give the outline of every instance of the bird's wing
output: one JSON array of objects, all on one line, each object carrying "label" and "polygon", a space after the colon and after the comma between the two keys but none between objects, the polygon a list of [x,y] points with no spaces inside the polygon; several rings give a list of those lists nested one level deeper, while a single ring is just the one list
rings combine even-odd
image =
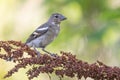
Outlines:
[{"label": "bird's wing", "polygon": [[29,37],[26,41],[26,43],[28,43],[37,38],[43,35],[48,31],[49,25],[47,24],[43,24],[43,25],[37,28]]}]

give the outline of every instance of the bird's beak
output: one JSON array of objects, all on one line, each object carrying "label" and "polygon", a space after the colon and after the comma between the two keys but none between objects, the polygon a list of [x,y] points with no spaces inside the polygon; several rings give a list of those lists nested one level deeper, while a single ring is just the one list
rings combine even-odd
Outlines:
[{"label": "bird's beak", "polygon": [[61,21],[68,19],[67,18],[63,16],[61,16]]}]

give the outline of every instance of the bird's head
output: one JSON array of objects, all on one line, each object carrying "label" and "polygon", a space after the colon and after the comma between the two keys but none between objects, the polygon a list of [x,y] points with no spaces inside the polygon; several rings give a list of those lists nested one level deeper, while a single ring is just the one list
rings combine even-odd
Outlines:
[{"label": "bird's head", "polygon": [[60,22],[67,19],[66,17],[61,14],[57,13],[53,13],[55,14],[52,14],[49,20],[49,22],[53,23],[54,24],[60,24]]}]

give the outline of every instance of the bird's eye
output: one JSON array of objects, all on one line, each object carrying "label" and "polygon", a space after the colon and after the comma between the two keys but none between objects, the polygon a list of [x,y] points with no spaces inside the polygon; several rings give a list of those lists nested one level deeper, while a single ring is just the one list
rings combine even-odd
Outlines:
[{"label": "bird's eye", "polygon": [[55,14],[55,18],[58,18],[57,14],[56,16]]}]

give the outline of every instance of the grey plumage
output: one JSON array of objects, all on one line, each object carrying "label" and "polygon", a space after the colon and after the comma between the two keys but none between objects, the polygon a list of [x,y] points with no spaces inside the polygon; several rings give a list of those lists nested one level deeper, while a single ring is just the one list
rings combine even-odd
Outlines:
[{"label": "grey plumage", "polygon": [[29,47],[33,47],[38,54],[39,56],[38,50],[37,52],[36,48],[42,48],[42,50],[48,53],[51,53],[47,51],[44,49],[48,44],[49,44],[56,38],[59,33],[60,29],[60,25],[61,21],[65,20],[67,18],[65,17],[61,14],[57,13],[53,13],[55,14],[52,14],[48,21],[36,29],[29,37],[26,42],[26,43]]}]

